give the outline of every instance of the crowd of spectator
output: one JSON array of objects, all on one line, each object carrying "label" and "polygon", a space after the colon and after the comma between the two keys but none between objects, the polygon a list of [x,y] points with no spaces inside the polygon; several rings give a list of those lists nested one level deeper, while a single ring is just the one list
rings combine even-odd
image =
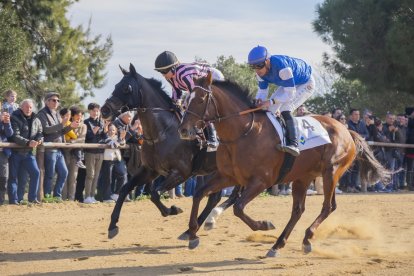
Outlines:
[{"label": "crowd of spectator", "polygon": [[[117,201],[120,189],[136,171],[140,164],[139,150],[142,143],[142,128],[138,117],[128,111],[121,114],[112,122],[101,120],[100,107],[98,103],[90,103],[87,108],[87,114],[78,106],[60,107],[60,94],[53,92],[46,94],[44,100],[44,107],[35,113],[35,103],[30,99],[24,99],[17,105],[17,92],[8,89],[5,94],[0,121],[0,142],[12,142],[25,147],[13,148],[0,147],[0,205],[5,203],[7,193],[9,204],[40,203],[39,189],[43,186],[43,202],[78,201],[87,204],[93,204],[99,201],[108,203]],[[397,114],[388,113],[383,121],[368,110],[364,110],[362,116],[360,110],[351,109],[347,115],[341,108],[335,108],[331,111],[323,114],[334,118],[348,128],[355,131],[369,141],[404,144],[414,144],[414,108],[406,108],[405,113]],[[384,166],[392,172],[392,177],[389,183],[368,183],[368,191],[391,192],[406,189],[413,191],[414,149],[374,146],[373,150],[376,157]],[[336,193],[355,193],[361,191],[358,165],[354,164],[340,180]],[[95,148],[77,149],[49,148],[39,151],[39,146],[47,142],[60,143],[95,143],[108,144],[109,148]],[[202,177],[192,177],[169,193],[169,197],[193,196],[198,181],[203,181]],[[139,187],[125,201],[130,201],[131,197],[136,198],[149,193],[148,186]],[[304,116],[309,114],[305,106],[300,106],[296,111],[296,116]],[[284,195],[290,192],[289,184],[282,184],[278,193]],[[313,185],[314,189],[309,189],[308,194],[318,193],[318,178]],[[226,196],[231,195],[232,187],[222,192]],[[130,145],[128,150],[119,147],[126,144]],[[43,164],[39,158],[40,154],[44,155]],[[154,185],[163,180],[159,177]],[[27,189],[27,201],[24,197]]]},{"label": "crowd of spectator", "polygon": [[[330,114],[335,119],[341,122],[349,129],[358,133],[368,141],[401,144],[414,144],[414,108],[406,108],[404,113],[394,114],[391,112],[387,112],[385,118],[381,119],[369,110],[364,110],[361,118],[361,110],[351,108],[348,114],[339,108],[334,108]],[[374,146],[373,149],[375,156],[382,165],[391,172],[391,180],[387,183],[365,183],[368,187],[367,191],[380,192],[394,192],[404,189],[414,191],[413,167],[414,149],[410,148],[385,146]],[[359,168],[356,162],[352,166],[340,180],[340,189],[346,192],[356,193],[361,191],[361,185],[359,177]]]}]

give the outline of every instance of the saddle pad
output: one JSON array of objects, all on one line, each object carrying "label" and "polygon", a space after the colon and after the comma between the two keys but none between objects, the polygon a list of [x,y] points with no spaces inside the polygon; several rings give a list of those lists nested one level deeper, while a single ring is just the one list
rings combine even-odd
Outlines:
[{"label": "saddle pad", "polygon": [[[293,117],[296,121],[296,125],[298,137],[298,143],[300,151],[312,148],[322,145],[331,143],[330,138],[325,128],[323,128],[319,121],[310,116],[304,116],[302,117]],[[281,140],[282,146],[286,144],[284,132],[280,123],[272,112],[266,112],[267,115],[270,120],[278,133],[279,137],[284,137]]]}]

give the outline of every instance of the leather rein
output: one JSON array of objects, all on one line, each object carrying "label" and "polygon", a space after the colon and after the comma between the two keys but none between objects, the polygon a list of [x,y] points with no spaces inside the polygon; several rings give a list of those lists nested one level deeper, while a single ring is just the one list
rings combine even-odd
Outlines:
[{"label": "leather rein", "polygon": [[[252,131],[254,124],[254,112],[263,109],[259,107],[234,113],[224,116],[220,116],[217,106],[216,99],[215,99],[211,88],[209,89],[196,85],[194,88],[198,88],[204,92],[207,96],[207,102],[204,109],[203,115],[200,115],[188,109],[184,112],[201,119],[195,123],[200,121],[204,124],[204,128],[207,123],[221,122],[228,119],[233,117],[240,116],[248,114],[251,114],[251,119],[250,124],[247,130],[234,140],[230,141],[226,141],[219,139],[219,142],[223,144],[228,144],[233,143],[246,136]],[[211,119],[207,119],[207,114],[208,108],[210,104],[213,104],[215,111],[215,116]],[[194,93],[196,92],[191,92]]]}]

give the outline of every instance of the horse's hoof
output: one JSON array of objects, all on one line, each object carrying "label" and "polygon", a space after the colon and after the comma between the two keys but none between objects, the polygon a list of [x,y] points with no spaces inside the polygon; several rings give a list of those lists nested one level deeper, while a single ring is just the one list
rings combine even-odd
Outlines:
[{"label": "horse's hoof", "polygon": [[190,239],[189,236],[189,235],[188,231],[185,231],[185,232],[181,234],[178,238],[180,240],[186,241]]},{"label": "horse's hoof", "polygon": [[271,249],[267,252],[266,257],[275,257],[279,255],[278,251],[273,249],[273,248]]},{"label": "horse's hoof", "polygon": [[170,215],[177,215],[184,212],[183,211],[181,208],[180,208],[174,205],[172,205],[171,208]]},{"label": "horse's hoof", "polygon": [[264,224],[265,222],[266,228],[265,230],[272,230],[277,228],[269,221],[265,221]]},{"label": "horse's hoof", "polygon": [[116,225],[116,227],[110,230],[108,230],[108,238],[111,239],[115,237],[119,232],[119,229]]},{"label": "horse's hoof", "polygon": [[206,222],[204,225],[204,230],[206,230],[206,231],[214,229],[216,227],[215,224],[216,223]]},{"label": "horse's hoof", "polygon": [[197,239],[190,240],[189,243],[188,248],[191,249],[196,249],[194,248],[198,247],[199,243],[200,243],[199,238],[195,238]]},{"label": "horse's hoof", "polygon": [[304,243],[302,246],[303,252],[306,254],[310,253],[312,250],[312,246],[310,243],[306,245]]}]

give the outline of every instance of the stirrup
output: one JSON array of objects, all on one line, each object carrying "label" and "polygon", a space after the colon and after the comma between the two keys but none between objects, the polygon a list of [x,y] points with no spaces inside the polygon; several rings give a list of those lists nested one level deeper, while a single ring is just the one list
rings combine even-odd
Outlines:
[{"label": "stirrup", "polygon": [[297,149],[299,148],[291,145],[285,145],[287,146],[283,146],[282,149],[285,152],[290,154],[295,157],[299,155],[300,153],[299,149]]}]

